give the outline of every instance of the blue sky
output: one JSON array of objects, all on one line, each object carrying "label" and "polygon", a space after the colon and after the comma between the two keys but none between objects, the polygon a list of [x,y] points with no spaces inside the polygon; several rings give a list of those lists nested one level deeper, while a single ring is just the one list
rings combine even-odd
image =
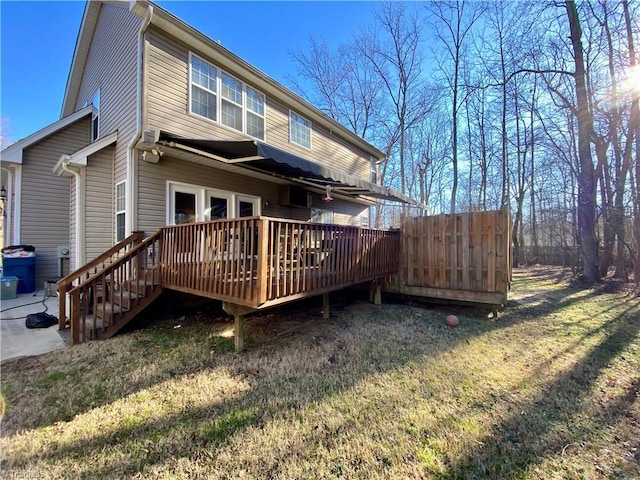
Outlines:
[{"label": "blue sky", "polygon": [[[14,141],[21,139],[59,119],[65,87],[85,4],[81,1],[56,1],[44,2],[0,0],[0,113],[3,119],[3,135]],[[227,48],[281,83],[287,84],[287,75],[294,75],[296,68],[288,52],[307,47],[309,36],[323,37],[332,45],[343,43],[359,26],[370,23],[375,4],[370,2],[257,2],[159,1],[159,5],[211,38],[220,41]]]}]

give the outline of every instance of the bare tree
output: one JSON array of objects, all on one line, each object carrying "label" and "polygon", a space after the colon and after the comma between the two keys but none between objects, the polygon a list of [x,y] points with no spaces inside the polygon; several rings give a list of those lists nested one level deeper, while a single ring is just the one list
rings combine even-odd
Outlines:
[{"label": "bare tree", "polygon": [[0,150],[5,148],[14,143],[11,138],[12,135],[10,122],[8,118],[3,116],[0,120]]},{"label": "bare tree", "polygon": [[456,201],[458,185],[458,126],[460,110],[464,104],[464,98],[467,93],[461,84],[462,72],[464,57],[464,48],[474,25],[480,19],[485,7],[481,4],[463,1],[429,2],[427,8],[436,21],[434,24],[436,36],[449,62],[442,62],[440,68],[448,84],[451,94],[451,124],[452,182],[450,210],[453,214],[456,210]]}]

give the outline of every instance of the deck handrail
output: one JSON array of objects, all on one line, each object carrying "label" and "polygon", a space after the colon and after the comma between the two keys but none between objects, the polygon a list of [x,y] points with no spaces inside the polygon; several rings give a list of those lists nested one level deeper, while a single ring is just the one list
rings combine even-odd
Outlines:
[{"label": "deck handrail", "polygon": [[[105,265],[101,269],[71,288],[68,292],[71,302],[71,313],[70,323],[72,343],[78,343],[80,333],[85,331],[85,324],[87,315],[89,292],[94,292],[93,298],[94,318],[94,331],[96,326],[95,322],[97,302],[97,293],[99,285],[104,292],[105,297],[109,279],[116,279],[114,272],[122,271],[124,266],[129,266],[129,270],[122,273],[132,275],[133,269],[139,269],[134,275],[147,281],[147,261],[146,257],[139,258],[140,251],[145,251],[156,241],[161,239],[160,230],[131,247],[119,256],[110,265]],[[156,267],[151,269],[152,275],[151,283],[160,285],[160,275],[157,264],[153,266]],[[85,309],[81,313],[81,301],[84,297]],[[102,304],[103,310],[107,304],[104,297]],[[157,256],[160,257],[161,245],[158,249]],[[144,261],[141,269],[139,260]],[[136,264],[131,260],[137,259]]]},{"label": "deck handrail", "polygon": [[315,295],[354,284],[382,278],[397,272],[399,265],[400,232],[395,230],[381,230],[333,224],[321,224],[280,218],[256,216],[167,226],[162,227],[162,283],[168,288],[217,299],[253,308],[257,308],[304,296]]},{"label": "deck handrail", "polygon": [[121,253],[140,241],[144,234],[144,231],[136,231],[107,250],[86,264],[78,268],[61,279],[57,283],[59,295],[59,330],[65,329],[66,309],[66,293],[68,293],[74,283],[83,281],[82,277],[86,276],[87,278],[98,272],[99,268],[104,268],[106,260],[117,258]]}]

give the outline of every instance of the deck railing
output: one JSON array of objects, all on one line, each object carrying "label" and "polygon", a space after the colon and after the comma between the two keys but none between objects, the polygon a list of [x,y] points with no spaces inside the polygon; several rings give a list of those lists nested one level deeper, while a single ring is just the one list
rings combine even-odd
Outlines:
[{"label": "deck railing", "polygon": [[168,226],[161,228],[161,276],[164,287],[256,308],[326,292],[347,286],[387,276],[397,272],[399,265],[400,235],[398,231],[384,231],[349,226],[318,224],[266,217],[249,217],[236,219]]},{"label": "deck railing", "polygon": [[89,262],[69,274],[58,281],[59,301],[59,329],[64,329],[67,317],[66,304],[66,294],[74,286],[80,285],[88,279],[102,270],[128,251],[136,246],[143,239],[143,232],[137,231],[132,234]]},{"label": "deck railing", "polygon": [[70,289],[68,293],[70,305],[70,333],[73,344],[97,338],[108,329],[118,329],[125,315],[135,310],[139,303],[144,302],[150,294],[158,293],[161,288],[160,274],[158,266],[158,259],[160,255],[160,235],[156,233],[128,249],[118,258],[95,273],[78,285]]}]

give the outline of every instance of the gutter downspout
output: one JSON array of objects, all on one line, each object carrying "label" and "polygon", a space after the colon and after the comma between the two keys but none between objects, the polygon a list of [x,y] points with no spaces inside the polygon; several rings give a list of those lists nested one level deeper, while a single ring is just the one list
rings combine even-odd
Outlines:
[{"label": "gutter downspout", "polygon": [[13,237],[13,244],[17,245],[21,244],[21,238],[22,190],[22,165],[16,165],[14,172],[15,176],[14,184],[15,188],[13,195],[13,229],[12,233]]},{"label": "gutter downspout", "polygon": [[138,38],[137,72],[136,91],[136,130],[131,140],[127,145],[126,186],[126,230],[125,235],[127,236],[137,229],[138,222],[136,205],[137,201],[137,177],[136,175],[137,155],[135,151],[135,146],[142,134],[143,114],[143,109],[146,109],[146,102],[144,98],[146,78],[143,73],[144,63],[144,41],[145,33],[152,19],[154,11],[153,6],[149,4],[147,7],[147,12],[139,31]]},{"label": "gutter downspout", "polygon": [[84,192],[83,177],[81,172],[75,169],[70,169],[69,164],[71,157],[68,155],[64,155],[64,158],[60,165],[63,171],[72,174],[75,178],[76,182],[75,195],[75,219],[76,233],[75,238],[75,264],[73,268],[74,270],[85,264],[85,217],[84,213],[85,211]]},{"label": "gutter downspout", "polygon": [[13,232],[14,210],[14,197],[13,197],[15,177],[14,172],[8,168],[2,167],[0,170],[4,173],[6,173],[7,182],[2,184],[6,189],[6,198],[3,206],[2,207],[3,211],[2,213],[3,217],[0,221],[3,229],[2,235],[4,236],[3,241],[3,247],[11,245],[18,245],[20,242],[14,242]]}]

